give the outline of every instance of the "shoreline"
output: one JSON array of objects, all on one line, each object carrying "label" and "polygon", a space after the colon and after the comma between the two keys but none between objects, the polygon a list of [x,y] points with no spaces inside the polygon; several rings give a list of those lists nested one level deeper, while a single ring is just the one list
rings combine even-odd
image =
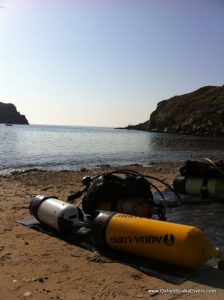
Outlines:
[{"label": "shoreline", "polygon": [[[71,168],[65,168],[57,167],[59,168],[49,167],[40,167],[36,166],[30,167],[23,166],[19,167],[8,167],[0,168],[0,177],[3,176],[9,176],[12,174],[20,173],[33,172],[91,172],[95,170],[106,169],[121,169],[126,168],[124,169],[133,168],[152,168],[157,165],[165,166],[168,165],[182,165],[188,160],[186,159],[182,159],[177,161],[176,160],[172,161],[173,160],[161,161],[154,161],[146,163],[142,163],[108,164],[96,164],[98,165],[80,167],[76,169]],[[195,157],[191,157],[190,160],[203,160],[203,156],[197,156]],[[212,157],[212,159],[216,161],[219,160],[218,156],[216,157]]]},{"label": "shoreline", "polygon": [[[177,285],[144,273],[130,266],[107,259],[95,252],[90,251],[68,243],[55,237],[38,232],[16,223],[17,220],[30,218],[29,205],[32,198],[39,194],[44,194],[56,196],[60,199],[66,201],[67,196],[83,188],[81,181],[84,176],[93,176],[102,172],[107,172],[118,168],[106,166],[96,169],[73,171],[53,171],[31,170],[23,172],[16,172],[7,176],[0,176],[0,263],[1,267],[0,278],[0,299],[24,299],[51,300],[88,299],[94,300],[103,299],[148,299],[152,297],[156,299],[168,299],[192,297],[196,299],[224,299],[224,273],[212,268],[202,272],[197,276]],[[129,166],[124,166],[140,173],[155,176],[171,184],[174,177],[178,172],[183,163],[179,162],[160,163],[145,167],[139,165]],[[148,289],[173,289],[174,292],[166,293],[159,292],[149,293]],[[192,294],[174,291],[174,289],[192,289]],[[200,289],[209,290],[213,289],[217,292],[211,294],[207,292],[193,292]]]},{"label": "shoreline", "polygon": [[96,170],[105,169],[111,169],[134,168],[152,168],[157,165],[165,166],[168,165],[177,165],[181,166],[188,160],[205,162],[204,158],[207,157],[216,162],[216,161],[223,160],[223,157],[220,156],[220,154],[206,155],[198,155],[194,154],[196,155],[191,155],[185,158],[180,158],[179,160],[173,159],[156,160],[150,161],[143,163],[134,162],[130,163],[119,163],[111,164],[107,163],[99,164],[92,165],[92,164],[81,167],[80,166],[76,168],[75,167],[65,168],[60,166],[56,167],[42,166],[30,166],[0,167],[0,176],[9,176],[16,173],[23,173],[36,171],[45,172],[90,172]]},{"label": "shoreline", "polygon": [[13,174],[17,174],[29,172],[91,172],[96,170],[107,169],[124,169],[122,168],[128,169],[128,168],[132,169],[137,167],[138,168],[150,168],[156,165],[179,164],[183,164],[185,160],[181,160],[179,161],[157,161],[146,163],[141,163],[119,164],[103,164],[92,166],[83,167],[75,169],[62,168],[56,169],[58,168],[40,167],[14,167],[4,168],[0,169],[0,177],[3,176],[9,176]]}]

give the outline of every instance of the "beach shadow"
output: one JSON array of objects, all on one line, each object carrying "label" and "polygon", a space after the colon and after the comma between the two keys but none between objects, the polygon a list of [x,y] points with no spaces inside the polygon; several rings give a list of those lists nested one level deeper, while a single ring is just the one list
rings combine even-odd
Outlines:
[{"label": "beach shadow", "polygon": [[213,267],[209,267],[207,270],[203,270],[191,278],[189,279],[192,281],[201,284],[210,286],[214,288],[220,288],[224,289],[224,271],[218,270],[218,269]]}]

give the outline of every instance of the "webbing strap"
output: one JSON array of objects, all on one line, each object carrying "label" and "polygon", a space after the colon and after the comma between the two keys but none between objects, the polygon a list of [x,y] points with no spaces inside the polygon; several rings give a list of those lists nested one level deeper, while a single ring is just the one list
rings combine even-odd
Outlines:
[{"label": "webbing strap", "polygon": [[208,198],[208,178],[209,177],[205,176],[204,175],[201,188],[200,193],[202,199]]}]

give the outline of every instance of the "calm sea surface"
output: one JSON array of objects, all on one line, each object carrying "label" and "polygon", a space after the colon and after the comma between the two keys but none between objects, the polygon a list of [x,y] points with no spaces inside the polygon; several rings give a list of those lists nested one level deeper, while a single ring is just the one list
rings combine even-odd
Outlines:
[{"label": "calm sea surface", "polygon": [[202,155],[213,157],[221,157],[224,153],[224,139],[212,138],[204,138],[171,134],[163,134],[115,129],[111,128],[93,127],[67,126],[20,125],[6,126],[2,124],[0,127],[0,168],[1,172],[14,169],[23,169],[36,168],[60,170],[68,169],[69,170],[94,167],[105,164],[117,165],[132,164],[136,163],[141,164],[149,164],[156,161],[178,161],[195,158]]}]

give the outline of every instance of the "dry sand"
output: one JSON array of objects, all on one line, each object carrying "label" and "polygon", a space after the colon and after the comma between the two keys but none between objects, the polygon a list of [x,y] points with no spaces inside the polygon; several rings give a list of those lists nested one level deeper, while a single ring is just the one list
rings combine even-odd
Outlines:
[{"label": "dry sand", "polygon": [[[106,167],[101,169],[79,172],[66,171],[54,172],[49,172],[35,170],[22,173],[16,173],[8,176],[0,177],[0,288],[0,299],[59,299],[170,299],[184,298],[207,299],[224,299],[224,273],[215,268],[201,273],[195,280],[185,282],[179,285],[175,285],[143,273],[133,268],[120,263],[113,262],[102,257],[100,258],[98,254],[67,243],[57,238],[35,231],[16,223],[17,219],[30,218],[28,207],[32,197],[38,194],[54,195],[63,201],[70,194],[82,188],[81,180],[84,175],[92,175],[112,168]],[[132,166],[131,168],[142,173],[153,175],[166,180],[171,183],[180,166],[178,163],[159,163],[150,167]],[[192,289],[190,293],[180,293],[181,289]],[[161,289],[150,293],[148,289]],[[163,289],[172,289],[167,293],[163,292]]]}]

